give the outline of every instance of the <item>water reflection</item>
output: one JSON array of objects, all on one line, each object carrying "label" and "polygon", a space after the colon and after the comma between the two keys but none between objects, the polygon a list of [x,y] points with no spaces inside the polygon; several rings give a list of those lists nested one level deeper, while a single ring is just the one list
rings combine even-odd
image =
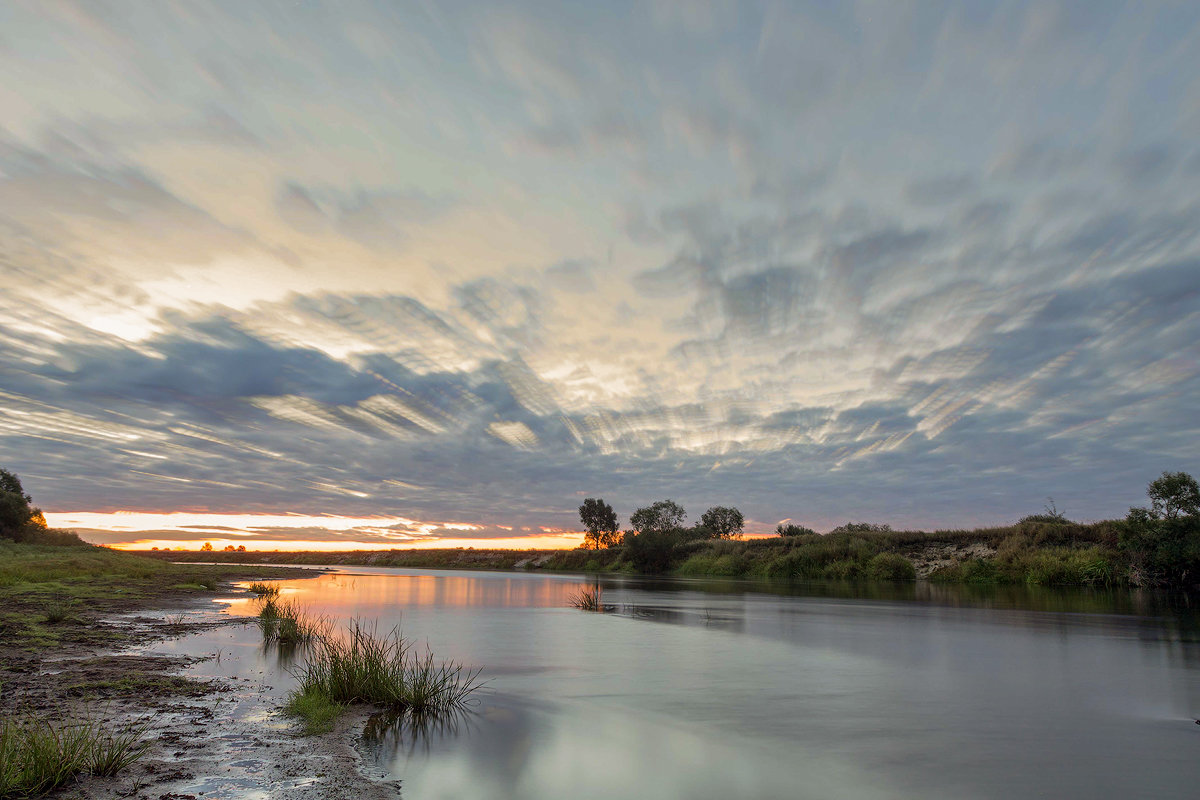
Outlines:
[{"label": "water reflection", "polygon": [[[928,585],[781,584],[746,581],[358,569],[284,584],[285,593],[336,623],[354,618],[398,626],[442,658],[484,668],[489,684],[472,716],[441,721],[377,716],[363,733],[366,756],[402,780],[407,800],[441,797],[524,798],[592,797],[719,798],[831,797],[948,798],[1187,796],[1199,782],[1200,660],[1195,608],[1190,599],[1147,592],[1054,590],[1019,587],[959,587]],[[608,613],[585,613],[570,607],[569,598],[582,587],[601,587]],[[255,608],[243,602],[233,613],[252,614]],[[278,659],[262,668],[278,673]]]},{"label": "water reflection", "polygon": [[469,732],[480,711],[475,705],[435,714],[406,711],[382,711],[371,715],[366,722],[361,738],[364,749],[379,763],[390,763],[399,758],[408,758],[419,752],[427,755],[433,745]]}]

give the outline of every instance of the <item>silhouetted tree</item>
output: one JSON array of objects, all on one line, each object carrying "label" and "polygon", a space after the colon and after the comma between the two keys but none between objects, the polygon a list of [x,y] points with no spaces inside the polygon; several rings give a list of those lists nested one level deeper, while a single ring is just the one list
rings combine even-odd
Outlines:
[{"label": "silhouetted tree", "polygon": [[578,509],[581,521],[586,531],[585,536],[585,547],[596,549],[611,547],[618,543],[618,518],[613,508],[602,499],[596,498],[587,498]]},{"label": "silhouetted tree", "polygon": [[738,509],[733,507],[718,507],[710,507],[701,517],[700,526],[708,530],[713,538],[730,539],[741,538],[744,527],[744,517]]},{"label": "silhouetted tree", "polygon": [[199,550],[206,552],[213,551],[213,547],[211,543],[205,542]]},{"label": "silhouetted tree", "polygon": [[40,510],[32,506],[32,497],[25,492],[18,475],[0,468],[0,536],[19,540],[26,528],[45,528],[45,519]]},{"label": "silhouetted tree", "polygon": [[686,518],[686,511],[681,506],[670,500],[656,502],[649,506],[637,509],[630,517],[630,524],[638,534],[668,532],[681,528]]},{"label": "silhouetted tree", "polygon": [[776,526],[775,532],[779,535],[784,537],[788,537],[804,535],[817,535],[814,530],[806,527],[790,524],[785,525],[781,523]]},{"label": "silhouetted tree", "polygon": [[1171,520],[1183,516],[1194,516],[1200,514],[1200,485],[1190,474],[1183,472],[1172,473],[1164,471],[1160,477],[1149,484],[1147,493],[1151,501],[1151,512],[1156,518]]}]

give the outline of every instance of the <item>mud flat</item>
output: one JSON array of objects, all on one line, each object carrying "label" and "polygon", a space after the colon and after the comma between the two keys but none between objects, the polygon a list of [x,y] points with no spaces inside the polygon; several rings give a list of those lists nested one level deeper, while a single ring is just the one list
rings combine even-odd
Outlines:
[{"label": "mud flat", "polygon": [[176,645],[207,632],[207,639],[246,623],[222,613],[221,601],[247,595],[236,583],[253,580],[311,577],[320,573],[312,569],[247,567],[242,565],[177,567],[91,548],[61,548],[6,545],[0,579],[0,713],[5,718],[58,724],[86,717],[114,730],[133,724],[151,744],[143,757],[111,779],[80,775],[49,793],[48,797],[178,800],[189,798],[396,798],[399,786],[365,770],[354,740],[367,715],[346,713],[329,734],[301,739],[296,725],[279,711],[281,693],[289,687],[269,685],[266,676],[233,676],[229,653],[184,653]]}]

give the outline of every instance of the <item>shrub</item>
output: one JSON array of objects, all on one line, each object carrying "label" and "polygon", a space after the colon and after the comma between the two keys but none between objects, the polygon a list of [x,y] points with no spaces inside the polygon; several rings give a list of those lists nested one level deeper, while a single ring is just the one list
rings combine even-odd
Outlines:
[{"label": "shrub", "polygon": [[867,577],[873,580],[888,581],[902,581],[915,580],[916,574],[913,564],[905,557],[896,553],[885,553],[877,554],[870,559],[867,566]]}]

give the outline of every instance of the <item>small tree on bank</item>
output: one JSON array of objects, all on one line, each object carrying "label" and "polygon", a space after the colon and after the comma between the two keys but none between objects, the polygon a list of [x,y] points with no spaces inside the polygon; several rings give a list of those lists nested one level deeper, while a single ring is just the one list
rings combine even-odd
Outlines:
[{"label": "small tree on bank", "polygon": [[733,507],[711,507],[701,516],[700,527],[706,529],[713,538],[728,539],[740,539],[744,528],[744,517],[738,509]]},{"label": "small tree on bank", "polygon": [[663,533],[672,531],[682,528],[686,517],[686,513],[683,507],[670,500],[656,502],[649,506],[637,509],[630,517],[630,524],[638,534],[648,533]]},{"label": "small tree on bank", "polygon": [[600,498],[587,498],[578,509],[581,521],[585,529],[585,547],[596,549],[612,547],[617,544],[619,527],[617,515],[612,507]]},{"label": "small tree on bank", "polygon": [[1170,520],[1182,517],[1200,515],[1200,485],[1190,474],[1183,472],[1172,473],[1164,471],[1160,477],[1149,484],[1147,494],[1151,501],[1151,512],[1156,518]]},{"label": "small tree on bank", "polygon": [[1177,586],[1191,586],[1200,584],[1200,487],[1192,476],[1184,472],[1173,473],[1166,472],[1148,485],[1147,494],[1151,501],[1151,508],[1135,507],[1130,509],[1120,536],[1120,546],[1129,556],[1131,567],[1131,580],[1135,585],[1162,584]]}]

